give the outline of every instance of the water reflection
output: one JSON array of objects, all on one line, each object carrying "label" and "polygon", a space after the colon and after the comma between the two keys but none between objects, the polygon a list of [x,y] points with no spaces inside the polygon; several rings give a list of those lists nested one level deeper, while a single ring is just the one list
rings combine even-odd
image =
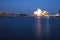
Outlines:
[{"label": "water reflection", "polygon": [[42,36],[41,33],[42,35],[41,24],[41,19],[42,18],[38,17],[36,19],[36,32],[37,40],[41,40]]},{"label": "water reflection", "polygon": [[47,18],[46,25],[46,40],[49,40],[50,31],[49,22],[49,18]]},{"label": "water reflection", "polygon": [[[37,40],[49,40],[50,31],[49,24],[49,18],[44,18],[36,17],[36,34],[37,38],[36,36]],[[47,19],[45,20],[41,21],[43,20],[41,19]],[[42,22],[43,22],[43,23],[42,24]],[[44,25],[44,26],[43,27],[43,25]],[[43,30],[44,29],[46,30]]]}]

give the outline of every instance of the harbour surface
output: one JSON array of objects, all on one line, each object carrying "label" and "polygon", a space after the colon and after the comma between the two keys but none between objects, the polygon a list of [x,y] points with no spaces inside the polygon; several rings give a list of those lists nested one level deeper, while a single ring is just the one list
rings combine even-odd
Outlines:
[{"label": "harbour surface", "polygon": [[60,38],[60,17],[38,17],[40,18],[34,17],[0,17],[0,40],[59,40]]}]

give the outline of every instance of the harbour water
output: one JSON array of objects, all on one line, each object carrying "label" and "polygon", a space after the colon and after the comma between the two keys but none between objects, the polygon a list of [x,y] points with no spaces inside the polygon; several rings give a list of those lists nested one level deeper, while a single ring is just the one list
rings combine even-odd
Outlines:
[{"label": "harbour water", "polygon": [[60,17],[48,17],[50,18],[44,17],[38,17],[40,18],[34,17],[0,17],[0,40],[59,40],[60,38]]}]

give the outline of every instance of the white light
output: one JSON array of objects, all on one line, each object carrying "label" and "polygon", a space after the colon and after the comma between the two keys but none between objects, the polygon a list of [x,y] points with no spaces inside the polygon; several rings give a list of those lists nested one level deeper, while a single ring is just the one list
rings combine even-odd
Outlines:
[{"label": "white light", "polygon": [[43,13],[46,13],[48,11],[43,11]]},{"label": "white light", "polygon": [[34,14],[38,15],[36,16],[41,16],[42,12],[42,10],[38,8],[39,9],[35,11]]},{"label": "white light", "polygon": [[41,16],[42,12],[42,10],[38,8],[37,12],[38,10],[37,16]]}]

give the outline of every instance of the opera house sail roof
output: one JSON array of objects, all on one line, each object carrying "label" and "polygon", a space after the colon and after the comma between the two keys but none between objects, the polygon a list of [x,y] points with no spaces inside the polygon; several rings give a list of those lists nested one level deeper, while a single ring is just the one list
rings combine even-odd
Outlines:
[{"label": "opera house sail roof", "polygon": [[35,12],[34,10],[34,16],[44,16],[49,13],[46,11],[42,11],[42,10],[38,8]]}]

